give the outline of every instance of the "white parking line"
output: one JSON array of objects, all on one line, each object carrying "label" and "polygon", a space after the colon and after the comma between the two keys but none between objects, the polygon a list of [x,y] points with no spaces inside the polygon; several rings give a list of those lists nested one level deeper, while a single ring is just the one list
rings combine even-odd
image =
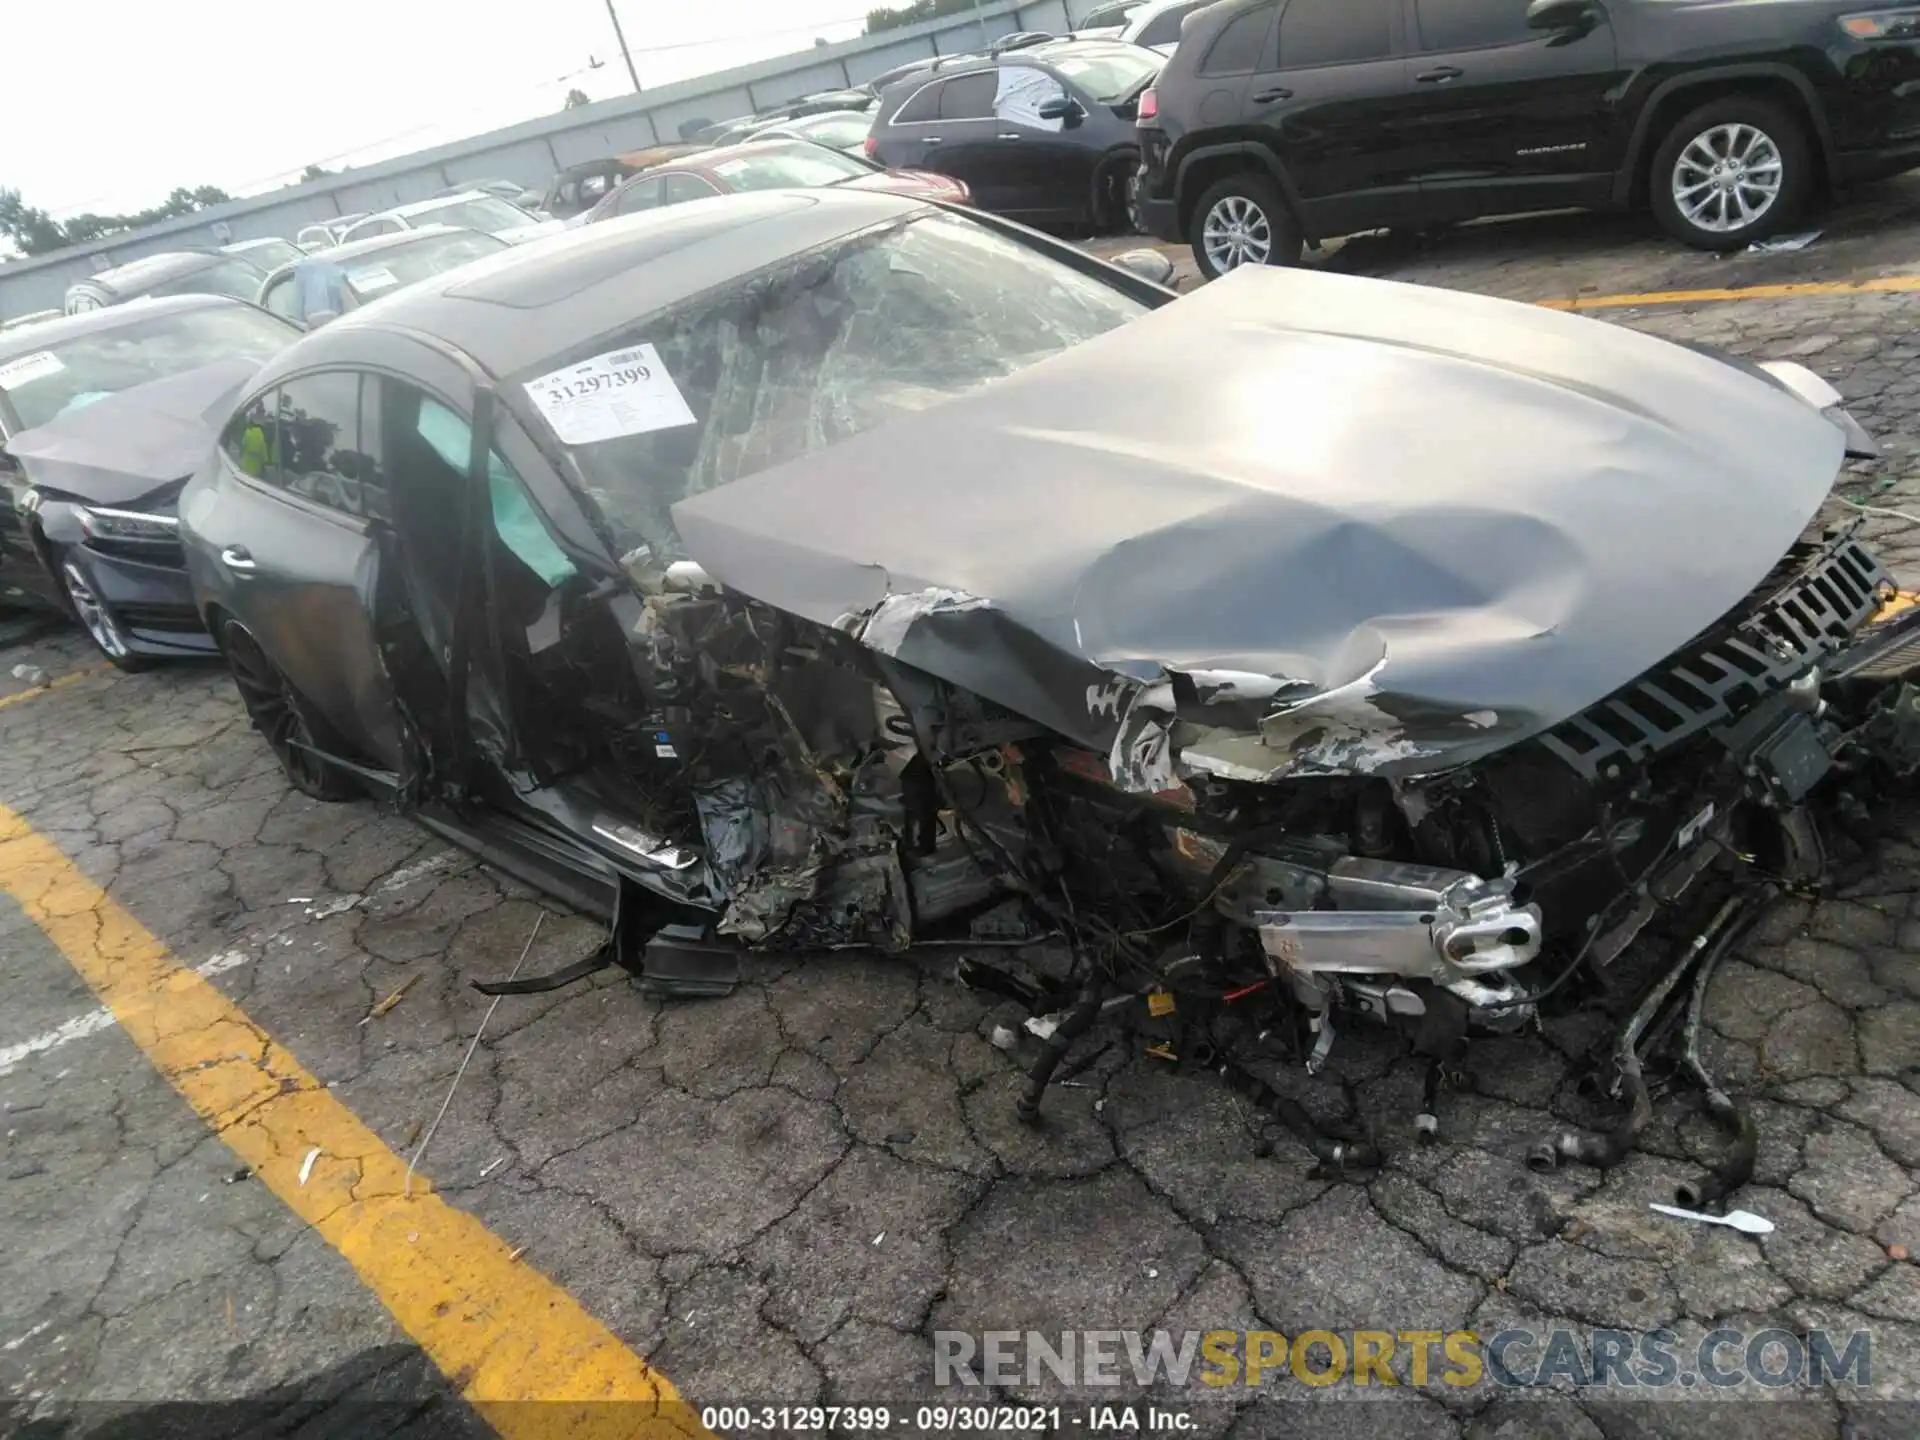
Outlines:
[{"label": "white parking line", "polygon": [[[115,1019],[110,1010],[103,1006],[84,1013],[27,1040],[0,1048],[0,1077],[4,1077],[28,1059],[113,1027]],[[254,956],[243,948],[218,953],[194,968],[204,978],[231,971],[252,960]]]}]

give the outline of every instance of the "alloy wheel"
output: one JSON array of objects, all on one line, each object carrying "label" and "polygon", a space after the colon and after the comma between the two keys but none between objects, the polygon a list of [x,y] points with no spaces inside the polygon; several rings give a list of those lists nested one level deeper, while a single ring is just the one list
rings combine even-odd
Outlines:
[{"label": "alloy wheel", "polygon": [[1222,274],[1245,264],[1262,265],[1269,263],[1274,243],[1272,225],[1264,211],[1254,200],[1242,195],[1228,194],[1219,199],[1207,213],[1202,230],[1202,246],[1213,269]]},{"label": "alloy wheel", "polygon": [[316,741],[292,688],[250,635],[236,625],[227,628],[225,647],[229,667],[249,719],[267,741],[292,782],[305,793],[314,794],[327,788],[333,774],[310,748]]},{"label": "alloy wheel", "polygon": [[1673,202],[1685,221],[1703,231],[1722,234],[1745,229],[1766,215],[1778,201],[1785,182],[1785,168],[1779,147],[1766,132],[1749,123],[1729,122],[1710,127],[1685,144],[1675,162],[1670,180]]},{"label": "alloy wheel", "polygon": [[69,559],[62,563],[62,580],[75,613],[99,649],[112,660],[124,660],[130,657],[131,649],[106,603],[94,592],[88,579],[77,563]]}]

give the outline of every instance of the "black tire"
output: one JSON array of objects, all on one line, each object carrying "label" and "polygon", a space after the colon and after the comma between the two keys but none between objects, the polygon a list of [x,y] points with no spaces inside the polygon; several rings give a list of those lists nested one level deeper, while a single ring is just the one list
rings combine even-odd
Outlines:
[{"label": "black tire", "polygon": [[[1649,200],[1657,221],[1671,236],[1694,248],[1715,251],[1735,250],[1778,232],[1799,217],[1812,193],[1815,179],[1812,152],[1803,123],[1786,108],[1762,98],[1735,95],[1713,100],[1686,114],[1669,130],[1655,152],[1647,178]],[[1691,216],[1675,191],[1691,189]],[[1768,175],[1778,176],[1769,198],[1766,185]],[[1755,210],[1750,219],[1740,219],[1743,207]]]},{"label": "black tire", "polygon": [[89,567],[76,549],[60,548],[52,551],[54,574],[67,608],[99,653],[116,668],[124,672],[137,673],[151,667],[152,661],[133,652],[131,639],[110,605],[101,597]]},{"label": "black tire", "polygon": [[251,723],[267,741],[292,787],[315,800],[334,802],[355,799],[361,794],[357,781],[300,748],[295,741],[337,753],[340,745],[331,730],[277,668],[257,641],[238,621],[229,618],[222,620],[217,638]]},{"label": "black tire", "polygon": [[[1209,281],[1242,264],[1290,265],[1299,261],[1302,239],[1275,184],[1264,174],[1248,171],[1231,174],[1209,187],[1195,204],[1188,228],[1188,237],[1200,274]],[[1223,227],[1240,226],[1239,242],[1231,240],[1209,252],[1208,228],[1210,217]],[[1234,262],[1226,258],[1236,250],[1244,257]]]}]

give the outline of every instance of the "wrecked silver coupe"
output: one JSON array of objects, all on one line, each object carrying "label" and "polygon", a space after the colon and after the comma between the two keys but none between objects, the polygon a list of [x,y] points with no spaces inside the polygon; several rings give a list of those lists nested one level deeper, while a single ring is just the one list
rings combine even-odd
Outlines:
[{"label": "wrecked silver coupe", "polygon": [[1674,1033],[1737,1143],[1696,1204],[1741,1181],[1752,1129],[1698,1062],[1698,1003],[1708,974],[1772,885],[1817,883],[1865,815],[1858,794],[1920,762],[1920,698],[1899,679],[1920,649],[1920,609],[1880,623],[1893,582],[1849,534],[1805,538],[1858,431],[1809,371],[1734,364],[1609,325],[1463,294],[1293,271],[1245,270],[1183,299],[1018,227],[892,196],[743,196],[604,225],[432,280],[303,339],[263,373],[181,507],[194,583],[253,715],[303,789],[333,797],[368,788],[515,872],[613,918],[606,952],[555,976],[482,988],[526,992],[617,962],[662,993],[724,992],[739,947],[904,949],[923,941],[1064,938],[1075,970],[1047,977],[967,959],[962,978],[1022,997],[1047,1036],[1022,1105],[1031,1117],[1072,1040],[1129,995],[1182,1027],[1160,1049],[1220,1071],[1338,1168],[1373,1164],[1372,1142],[1325,1134],[1235,1057],[1235,1034],[1290,1033],[1316,1068],[1350,1016],[1397,1025],[1431,1061],[1428,1101],[1473,1030],[1509,1031],[1591,985],[1659,915],[1678,945],[1625,1022],[1609,1077],[1630,1113],[1611,1134],[1554,1137],[1536,1159],[1614,1160],[1645,1121],[1644,1038]]}]

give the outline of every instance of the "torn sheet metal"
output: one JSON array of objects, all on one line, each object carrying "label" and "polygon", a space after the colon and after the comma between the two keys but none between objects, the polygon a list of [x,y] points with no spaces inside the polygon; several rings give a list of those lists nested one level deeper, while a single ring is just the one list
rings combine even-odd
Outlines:
[{"label": "torn sheet metal", "polygon": [[[898,657],[1128,764],[1146,733],[1121,734],[1132,689],[1174,683],[1181,711],[1199,703],[1201,677],[1224,672],[1287,681],[1253,769],[1273,772],[1274,750],[1306,769],[1334,769],[1359,759],[1384,776],[1430,773],[1487,756],[1583,710],[1672,652],[1741,601],[1796,539],[1825,496],[1842,457],[1839,431],[1777,382],[1632,332],[1485,297],[1291,270],[1246,269],[1084,344],[916,414],[678,502],[672,514],[689,554],[724,585],[825,625],[865,615]],[[875,623],[892,596],[969,596],[966,608],[931,605]],[[1166,367],[1163,357],[1205,349],[1208,367]]]}]

